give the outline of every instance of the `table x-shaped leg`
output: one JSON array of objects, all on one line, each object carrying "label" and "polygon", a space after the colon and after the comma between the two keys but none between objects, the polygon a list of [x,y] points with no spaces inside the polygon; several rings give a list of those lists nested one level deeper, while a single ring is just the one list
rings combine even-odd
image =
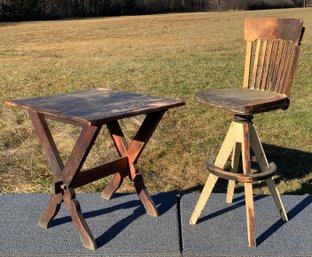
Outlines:
[{"label": "table x-shaped leg", "polygon": [[73,222],[80,236],[82,242],[85,247],[89,249],[96,249],[95,241],[92,234],[85,221],[81,212],[80,204],[76,198],[74,190],[70,185],[76,173],[79,172],[96,138],[101,128],[102,127],[88,126],[83,127],[80,135],[75,145],[65,166],[62,161],[58,152],[54,141],[45,119],[44,115],[29,110],[29,114],[32,121],[49,164],[54,177],[54,192],[51,196],[48,206],[40,218],[39,224],[41,227],[48,228],[52,220],[57,214],[60,208],[61,203],[64,202],[70,211]]},{"label": "table x-shaped leg", "polygon": [[74,188],[91,182],[108,175],[115,174],[111,183],[102,191],[102,197],[109,200],[113,194],[120,186],[124,177],[128,175],[133,182],[136,190],[148,214],[155,217],[159,216],[157,209],[145,187],[143,179],[139,172],[136,164],[138,159],[161,119],[165,111],[161,111],[153,113],[147,115],[141,126],[130,144],[128,146],[118,121],[113,121],[106,124],[121,158],[115,161],[90,170],[81,175],[80,171],[102,126],[83,126],[81,133],[65,165],[63,163],[51,134],[44,115],[30,110],[29,114],[44,152],[46,156],[54,178],[54,191],[51,196],[48,206],[40,218],[39,225],[47,229],[59,211],[61,203],[64,202],[70,211],[73,222],[80,236],[82,242],[85,247],[89,249],[96,249],[96,244],[92,234],[83,217],[79,203],[75,196]]},{"label": "table x-shaped leg", "polygon": [[138,159],[149,140],[152,135],[165,112],[166,111],[161,111],[153,113],[147,115],[141,126],[133,139],[130,144],[128,144],[123,133],[118,121],[111,122],[106,125],[108,129],[114,142],[118,152],[121,157],[127,157],[129,162],[129,174],[122,173],[120,172],[115,174],[111,183],[103,190],[102,195],[103,199],[110,199],[114,192],[119,188],[122,183],[123,179],[127,174],[133,182],[138,195],[144,206],[148,215],[155,217],[159,216],[158,210],[153,202],[146,189],[144,183],[142,176],[139,172],[138,168],[136,164]]}]

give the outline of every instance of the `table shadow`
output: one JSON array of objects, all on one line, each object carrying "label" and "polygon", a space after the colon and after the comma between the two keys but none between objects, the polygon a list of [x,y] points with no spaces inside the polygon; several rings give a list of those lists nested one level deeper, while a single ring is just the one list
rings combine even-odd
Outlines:
[{"label": "table shadow", "polygon": [[[126,217],[120,220],[114,224],[107,230],[95,240],[98,247],[99,248],[103,246],[115,238],[119,234],[128,226],[137,219],[143,215],[147,215],[142,203],[139,199],[137,200],[133,200],[119,204],[114,205],[109,207],[91,211],[85,212],[82,214],[86,221],[87,219],[103,215],[117,211],[123,209],[136,209],[129,211],[130,214]],[[160,215],[162,215],[169,211],[173,206],[177,204],[177,198],[175,194],[171,193],[159,193],[151,196],[158,210]],[[69,215],[64,217],[59,218],[55,218],[52,222],[51,227],[58,226],[67,223],[72,222],[71,216]],[[113,198],[109,201],[114,201],[114,199],[124,197],[130,194],[115,194]]]}]

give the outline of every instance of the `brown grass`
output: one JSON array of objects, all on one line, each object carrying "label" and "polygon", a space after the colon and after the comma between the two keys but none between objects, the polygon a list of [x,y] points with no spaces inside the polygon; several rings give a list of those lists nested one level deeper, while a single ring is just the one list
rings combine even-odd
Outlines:
[{"label": "brown grass", "polygon": [[[216,154],[225,134],[232,115],[216,110],[206,108],[195,102],[193,94],[205,88],[240,87],[242,82],[244,51],[243,32],[243,21],[245,17],[263,17],[271,16],[300,18],[304,20],[306,31],[299,69],[296,77],[291,106],[287,112],[279,111],[256,116],[255,121],[263,141],[271,159],[279,164],[279,190],[285,193],[312,193],[311,185],[312,175],[312,92],[311,88],[312,70],[311,62],[312,54],[312,18],[310,9],[286,9],[270,11],[201,13],[157,15],[57,21],[9,23],[0,23],[0,100],[13,99],[66,92],[97,87],[106,87],[185,100],[187,105],[168,112],[143,153],[139,163],[149,191],[187,190],[201,186],[205,181],[207,174],[204,167],[208,155]],[[49,192],[51,185],[51,176],[46,162],[27,116],[24,112],[0,107],[0,185],[2,193],[23,192]],[[116,158],[116,153],[106,130],[104,129],[84,167],[89,167]],[[64,159],[66,159],[79,132],[76,128],[51,122],[52,131]],[[123,121],[123,125],[130,139],[135,132],[143,117],[136,117]],[[107,178],[80,189],[86,191],[100,191],[111,178]],[[133,191],[131,183],[127,181],[120,190]],[[258,192],[268,192],[260,183],[257,187]]]}]

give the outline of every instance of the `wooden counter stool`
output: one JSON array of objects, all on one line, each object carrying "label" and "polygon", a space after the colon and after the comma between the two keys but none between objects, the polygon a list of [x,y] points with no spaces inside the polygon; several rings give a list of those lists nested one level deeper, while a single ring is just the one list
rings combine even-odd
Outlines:
[{"label": "wooden counter stool", "polygon": [[[219,177],[228,180],[227,202],[231,204],[236,182],[244,183],[249,247],[256,247],[255,228],[254,224],[253,181],[265,180],[269,188],[282,219],[286,222],[288,219],[279,195],[272,177],[276,170],[276,165],[268,162],[261,143],[252,121],[254,114],[280,109],[286,110],[290,103],[290,93],[299,54],[300,45],[304,31],[303,23],[296,19],[257,18],[259,19],[245,19],[245,39],[247,43],[243,88],[211,90],[197,93],[197,100],[206,105],[223,109],[234,114],[234,119],[216,158],[209,159],[207,167],[209,172],[208,178],[190,220],[191,225],[196,223],[210,195],[216,182]],[[257,161],[260,172],[251,173],[251,149]],[[238,173],[239,160],[242,155],[243,174]],[[224,169],[230,156],[232,156],[229,171]]]}]

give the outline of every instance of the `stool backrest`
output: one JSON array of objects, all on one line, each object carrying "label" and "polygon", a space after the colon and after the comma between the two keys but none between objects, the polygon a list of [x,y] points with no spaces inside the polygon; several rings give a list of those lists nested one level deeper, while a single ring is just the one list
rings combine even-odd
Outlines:
[{"label": "stool backrest", "polygon": [[244,79],[243,87],[251,89],[271,91],[286,95],[289,99],[294,76],[298,60],[301,41],[304,31],[303,22],[297,19],[262,18],[251,18],[245,20],[245,39],[247,42]]}]

